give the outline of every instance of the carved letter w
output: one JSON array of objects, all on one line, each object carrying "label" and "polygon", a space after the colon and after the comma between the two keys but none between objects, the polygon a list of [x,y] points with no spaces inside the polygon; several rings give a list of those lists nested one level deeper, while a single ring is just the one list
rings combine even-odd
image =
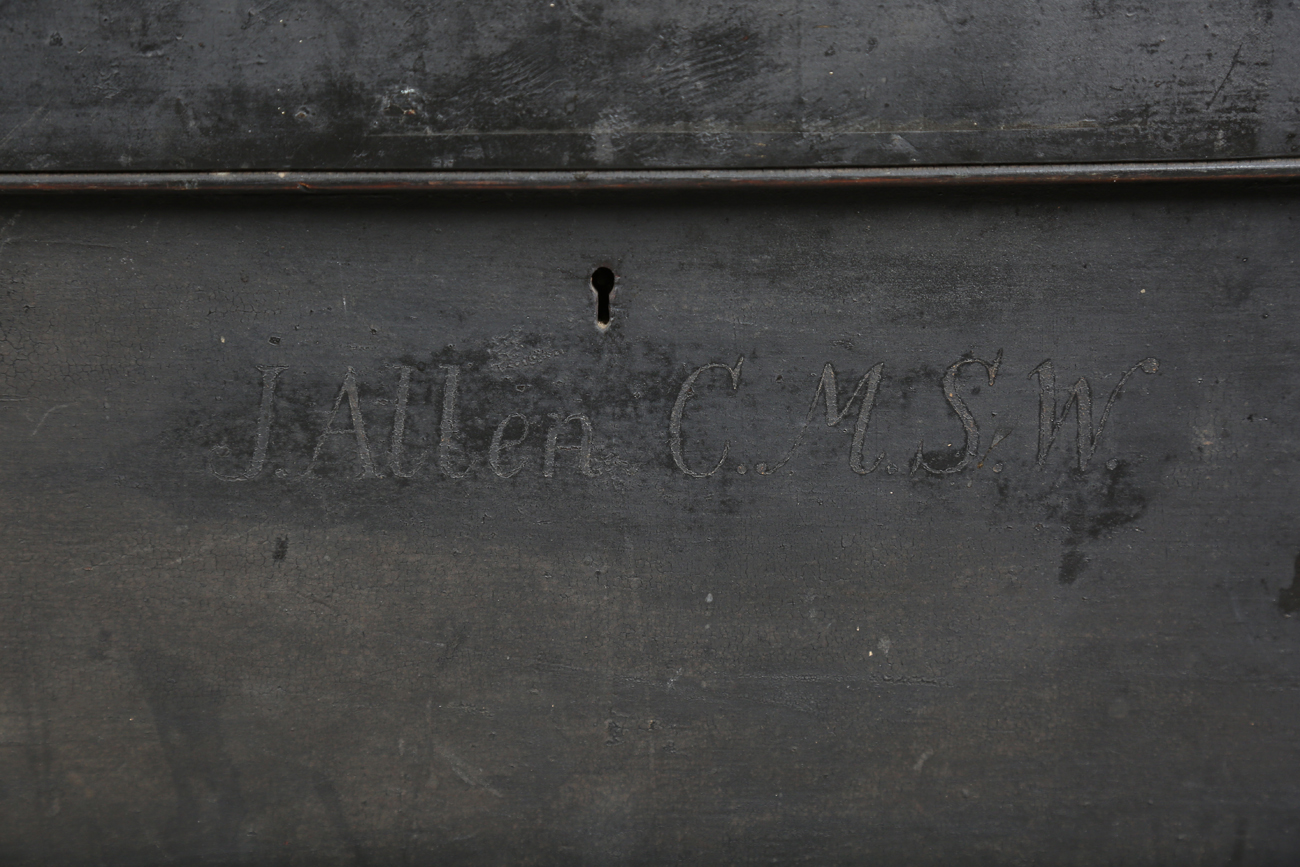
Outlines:
[{"label": "carved letter w", "polygon": [[1084,471],[1097,448],[1114,404],[1119,398],[1129,378],[1139,370],[1150,376],[1159,371],[1159,360],[1149,357],[1136,363],[1123,374],[1110,395],[1095,427],[1093,423],[1093,398],[1091,386],[1086,378],[1081,377],[1069,388],[1067,398],[1058,411],[1056,400],[1055,374],[1051,359],[1046,359],[1028,375],[1039,379],[1039,415],[1036,466],[1042,468],[1072,405],[1076,408],[1076,455],[1078,471]]}]

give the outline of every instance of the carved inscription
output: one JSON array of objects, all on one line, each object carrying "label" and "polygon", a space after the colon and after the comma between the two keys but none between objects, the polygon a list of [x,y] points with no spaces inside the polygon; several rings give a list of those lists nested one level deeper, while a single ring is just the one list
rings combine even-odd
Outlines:
[{"label": "carved inscription", "polygon": [[211,468],[211,471],[220,478],[227,481],[251,481],[259,476],[266,461],[273,408],[273,397],[276,383],[281,373],[288,368],[281,366],[258,367],[262,374],[262,392],[253,455],[247,469],[242,473],[235,475],[224,475]]},{"label": "carved inscription", "polygon": [[1051,359],[1047,359],[1031,371],[1030,376],[1039,379],[1039,417],[1037,444],[1036,465],[1041,468],[1044,464],[1072,403],[1076,411],[1076,455],[1078,470],[1084,471],[1097,448],[1113,407],[1131,376],[1139,370],[1148,375],[1157,374],[1160,365],[1158,359],[1147,357],[1136,363],[1124,373],[1110,395],[1095,429],[1093,423],[1091,384],[1081,376],[1068,391],[1068,395],[1058,414],[1056,402],[1055,372]]},{"label": "carved inscription", "polygon": [[391,443],[389,453],[389,465],[392,473],[399,478],[413,478],[427,460],[427,455],[421,455],[412,463],[408,462],[405,452],[404,441],[412,368],[405,366],[399,366],[400,376]]},{"label": "carved inscription", "polygon": [[695,394],[694,386],[703,374],[711,370],[723,370],[730,374],[731,387],[734,392],[738,388],[744,358],[740,357],[733,368],[720,363],[706,364],[691,373],[681,387],[671,412],[669,424],[669,444],[674,462],[681,471],[692,478],[706,478],[717,472],[725,462],[730,452],[731,445],[730,441],[724,442],[721,453],[715,465],[705,473],[688,467],[683,452],[682,423],[686,403]]},{"label": "carved inscription", "polygon": [[[595,474],[591,467],[591,454],[592,424],[586,415],[574,414],[562,419],[559,414],[548,414],[553,421],[547,436],[543,475],[547,478],[554,477],[557,451],[578,451],[578,468],[582,475],[592,478]],[[559,445],[560,432],[572,424],[578,425],[581,431],[579,445]]]},{"label": "carved inscription", "polygon": [[460,368],[455,366],[442,366],[447,375],[443,395],[442,414],[440,424],[440,437],[437,451],[439,468],[446,475],[454,479],[465,478],[469,473],[468,465],[460,470],[454,469],[454,452],[459,450],[456,442],[458,430],[457,410],[460,376]]},{"label": "carved inscription", "polygon": [[816,415],[818,400],[824,397],[826,426],[834,428],[843,422],[855,401],[860,401],[858,415],[854,428],[849,460],[850,469],[860,475],[865,475],[875,470],[884,458],[884,454],[879,455],[870,467],[864,467],[862,453],[884,368],[883,362],[876,365],[865,374],[849,397],[843,409],[839,409],[836,373],[831,363],[827,362],[824,367],[806,417],[789,449],[783,457],[770,466],[760,463],[757,468],[760,474],[769,475],[788,463],[802,442],[808,428]]},{"label": "carved inscription", "polygon": [[957,383],[961,369],[971,364],[982,366],[986,371],[988,385],[993,386],[1003,357],[1000,349],[992,363],[981,359],[964,359],[950,365],[943,378],[943,390],[946,401],[958,417],[962,425],[964,441],[962,456],[957,463],[949,467],[938,468],[926,462],[924,456],[924,442],[919,443],[913,462],[913,471],[920,470],[937,475],[955,474],[965,470],[978,454],[980,442],[979,428],[974,416],[965,402],[957,393]]},{"label": "carved inscription", "polygon": [[[528,436],[530,425],[528,418],[520,413],[510,413],[498,424],[494,432],[489,452],[489,463],[494,473],[501,478],[512,478],[523,468],[523,461],[518,462],[510,469],[505,468],[503,457],[507,459],[517,446],[521,445]],[[517,437],[506,439],[505,434],[511,423],[517,420],[523,427]]]},{"label": "carved inscription", "polygon": [[[305,473],[310,474],[331,437],[355,438],[359,478],[366,479],[379,478],[370,449],[360,406],[354,370],[349,367],[324,429],[318,440]],[[348,401],[352,430],[338,430],[333,427],[345,396]]]},{"label": "carved inscription", "polygon": [[[462,367],[449,364],[438,367],[443,376],[436,448],[421,451],[408,445],[413,367],[393,364],[397,377],[393,399],[376,402],[393,407],[387,450],[376,453],[367,430],[356,371],[348,366],[319,432],[301,476],[315,475],[323,458],[354,466],[353,479],[414,478],[422,474],[457,479],[469,478],[484,462],[465,445],[460,416]],[[534,418],[512,409],[493,424],[485,455],[487,467],[495,478],[510,479],[529,469],[531,459],[519,451],[540,430],[540,475],[550,480],[562,472],[593,479],[598,473],[592,457],[599,436],[591,414],[562,410]],[[1043,471],[1060,433],[1072,414],[1076,431],[1071,466],[1084,473],[1098,450],[1117,403],[1134,374],[1154,375],[1160,371],[1160,361],[1148,356],[1124,369],[1098,416],[1094,417],[1092,384],[1082,376],[1061,393],[1057,387],[1054,362],[1047,358],[1027,373],[1037,383],[1037,433],[1032,466]],[[847,462],[849,470],[860,477],[872,474],[886,461],[886,451],[873,451],[868,464],[867,442],[887,368],[885,362],[877,362],[862,375],[841,403],[840,377],[831,362],[824,363],[807,409],[794,429],[785,450],[774,462],[754,464],[758,475],[771,476],[791,462],[820,416],[833,429],[854,418]],[[960,451],[927,453],[923,439],[906,462],[912,475],[951,476],[980,469],[991,452],[1011,434],[1010,429],[995,429],[989,448],[981,459],[982,435],[976,415],[960,392],[968,368],[976,368],[977,384],[998,385],[1004,354],[999,349],[991,359],[968,356],[949,363],[937,385],[962,434]],[[668,413],[665,445],[674,467],[689,479],[710,479],[726,465],[734,447],[731,439],[713,440],[714,459],[687,456],[684,429],[688,421],[698,437],[707,441],[711,412],[687,411],[703,389],[731,395],[742,394],[743,355],[731,365],[715,361],[697,367],[684,378]],[[209,458],[208,472],[225,482],[249,482],[262,477],[270,459],[278,387],[284,379],[285,366],[261,366],[260,400],[251,455],[240,471],[222,470]],[[230,449],[224,445],[213,448],[213,456],[230,460]],[[277,468],[275,475],[284,478],[289,471]]]}]

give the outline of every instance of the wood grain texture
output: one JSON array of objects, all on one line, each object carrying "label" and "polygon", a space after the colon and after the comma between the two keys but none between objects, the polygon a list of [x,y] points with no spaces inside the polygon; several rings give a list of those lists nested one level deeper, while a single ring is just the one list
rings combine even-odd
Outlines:
[{"label": "wood grain texture", "polygon": [[[1297,855],[1297,582],[1300,400],[1294,191],[791,194],[740,201],[717,194],[610,200],[5,200],[0,247],[0,852],[6,864],[273,863],[827,863],[1278,864]],[[602,264],[616,271],[609,329],[598,329],[589,275]]]},{"label": "wood grain texture", "polygon": [[494,2],[447,4],[393,0],[292,3],[117,0],[6,3],[0,57],[0,171],[302,169],[666,168],[907,165],[1235,158],[1296,155],[1300,128],[1300,16],[1293,4],[1250,0],[1122,3],[1109,0],[1046,5],[976,0],[858,4],[822,1],[719,5],[700,2]]}]

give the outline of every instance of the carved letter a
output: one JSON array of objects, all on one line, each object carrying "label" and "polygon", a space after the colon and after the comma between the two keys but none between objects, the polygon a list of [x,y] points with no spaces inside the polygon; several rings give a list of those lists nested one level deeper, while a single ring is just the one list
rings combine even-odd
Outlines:
[{"label": "carved letter a", "polygon": [[[324,429],[315,447],[311,461],[303,475],[310,474],[329,437],[354,435],[357,449],[357,458],[360,469],[359,478],[366,479],[381,478],[376,470],[360,409],[355,375],[353,369],[349,367]],[[345,396],[348,400],[352,426],[352,430],[337,430],[333,426]]]}]

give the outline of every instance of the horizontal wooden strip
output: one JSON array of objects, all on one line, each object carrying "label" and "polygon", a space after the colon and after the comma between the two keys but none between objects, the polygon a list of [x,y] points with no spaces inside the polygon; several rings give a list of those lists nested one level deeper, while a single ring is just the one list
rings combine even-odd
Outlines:
[{"label": "horizontal wooden strip", "polygon": [[1098,163],[973,166],[965,165],[843,168],[550,171],[278,172],[26,173],[0,173],[0,193],[409,193],[469,191],[561,191],[802,189],[868,187],[940,187],[944,186],[1223,182],[1285,182],[1300,179],[1300,158],[1259,159],[1154,163]]}]

